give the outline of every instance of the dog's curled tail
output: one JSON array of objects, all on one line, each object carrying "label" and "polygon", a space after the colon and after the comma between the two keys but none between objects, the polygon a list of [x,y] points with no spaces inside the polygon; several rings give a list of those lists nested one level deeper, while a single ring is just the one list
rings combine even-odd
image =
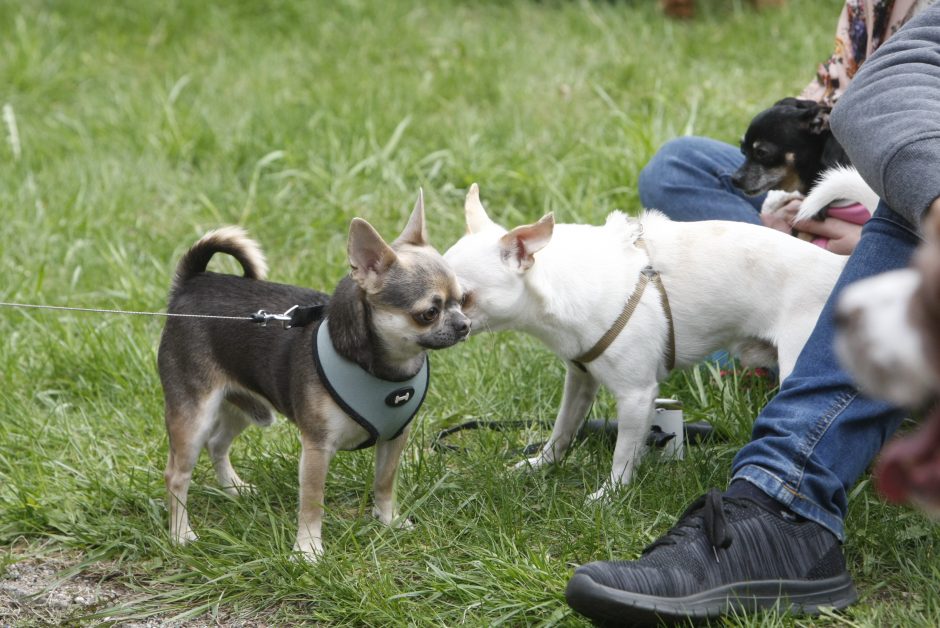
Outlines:
[{"label": "dog's curled tail", "polygon": [[227,226],[207,233],[194,244],[183,256],[178,263],[172,289],[176,291],[180,284],[195,275],[205,271],[211,258],[217,253],[225,253],[235,258],[242,267],[246,278],[262,280],[266,278],[268,269],[265,257],[258,243],[249,238],[245,230],[236,226]]},{"label": "dog's curled tail", "polygon": [[801,203],[801,207],[794,220],[798,221],[813,218],[829,205],[838,201],[847,201],[851,203],[860,203],[873,213],[879,201],[877,194],[871,189],[854,167],[837,166],[823,172],[806,197]]}]

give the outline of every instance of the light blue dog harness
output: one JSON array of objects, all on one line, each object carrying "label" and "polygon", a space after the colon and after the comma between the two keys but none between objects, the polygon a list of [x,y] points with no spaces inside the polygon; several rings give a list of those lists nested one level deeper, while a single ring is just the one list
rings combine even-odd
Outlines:
[{"label": "light blue dog harness", "polygon": [[313,354],[319,375],[332,398],[347,414],[369,432],[370,437],[356,448],[360,449],[374,445],[378,441],[391,440],[399,436],[414,417],[424,401],[429,382],[429,361],[427,355],[417,374],[407,380],[393,381],[381,379],[371,374],[357,364],[339,355],[336,351],[330,338],[327,319],[323,319],[317,331],[316,340],[313,344]]}]

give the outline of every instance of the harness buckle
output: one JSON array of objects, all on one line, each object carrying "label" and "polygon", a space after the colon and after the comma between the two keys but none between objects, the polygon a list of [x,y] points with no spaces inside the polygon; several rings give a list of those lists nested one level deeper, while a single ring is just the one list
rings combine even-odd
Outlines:
[{"label": "harness buckle", "polygon": [[650,265],[648,265],[639,272],[644,275],[649,279],[651,279],[659,273]]}]

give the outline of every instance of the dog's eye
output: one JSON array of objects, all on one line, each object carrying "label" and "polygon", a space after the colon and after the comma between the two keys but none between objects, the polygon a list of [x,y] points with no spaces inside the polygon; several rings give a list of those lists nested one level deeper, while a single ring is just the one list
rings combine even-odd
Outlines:
[{"label": "dog's eye", "polygon": [[420,320],[426,323],[433,323],[438,317],[440,313],[440,309],[436,306],[432,306],[426,310],[419,315]]},{"label": "dog's eye", "polygon": [[464,292],[460,300],[460,304],[461,308],[465,307],[471,302],[472,298],[470,292]]}]

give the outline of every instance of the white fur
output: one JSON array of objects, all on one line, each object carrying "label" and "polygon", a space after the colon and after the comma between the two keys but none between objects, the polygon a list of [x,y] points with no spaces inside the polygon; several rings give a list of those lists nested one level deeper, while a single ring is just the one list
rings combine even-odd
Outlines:
[{"label": "white fur", "polygon": [[852,284],[842,292],[838,306],[840,332],[836,338],[836,352],[845,367],[853,373],[861,388],[868,393],[906,407],[916,407],[927,399],[936,386],[933,371],[924,358],[923,341],[918,330],[911,325],[909,311],[911,298],[921,281],[921,274],[913,269],[903,269],[878,275]]},{"label": "white fur", "polygon": [[870,213],[874,212],[879,202],[879,197],[868,185],[854,167],[844,167],[840,166],[829,169],[822,174],[802,203],[796,217],[796,221],[806,220],[815,216],[832,203],[839,201],[859,202],[868,209]]},{"label": "white fur", "polygon": [[[657,290],[648,288],[625,329],[605,352],[581,371],[570,361],[592,347],[618,317],[641,272],[649,262],[661,273],[675,321],[677,368],[697,363],[713,351],[739,342],[772,344],[778,349],[781,378],[789,374],[846,259],[779,232],[754,225],[722,221],[674,222],[652,210],[636,220],[614,211],[603,226],[556,224],[550,242],[534,254],[534,262],[528,270],[519,270],[507,261],[499,243],[506,230],[480,215],[482,205],[467,200],[468,233],[444,254],[470,297],[464,311],[472,319],[474,331],[513,329],[533,334],[569,365],[564,394],[551,437],[541,453],[525,463],[534,466],[556,462],[566,451],[601,384],[617,398],[618,433],[609,485],[627,484],[643,450],[661,380],[668,374],[663,359],[668,327]],[[647,251],[634,244],[642,232]]]},{"label": "white fur", "polygon": [[779,212],[792,200],[805,198],[801,193],[796,191],[769,190],[761,207],[761,213],[766,215],[771,214],[775,214]]}]

